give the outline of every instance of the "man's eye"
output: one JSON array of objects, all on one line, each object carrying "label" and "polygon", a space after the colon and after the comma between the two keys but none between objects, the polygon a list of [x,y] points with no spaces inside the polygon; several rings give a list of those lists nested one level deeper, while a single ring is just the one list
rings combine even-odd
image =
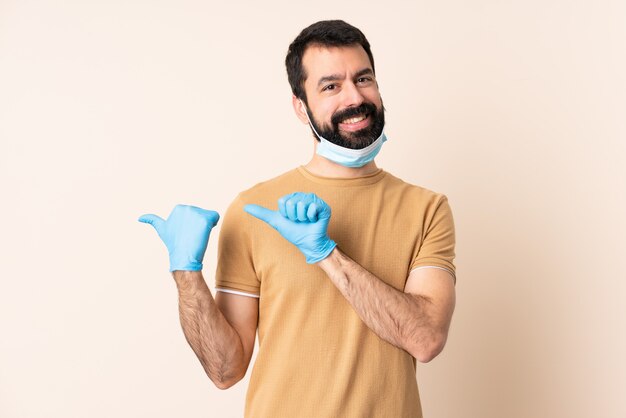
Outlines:
[{"label": "man's eye", "polygon": [[326,86],[321,90],[324,91],[334,90],[335,87],[337,87],[333,84],[330,84]]},{"label": "man's eye", "polygon": [[367,77],[361,77],[357,79],[357,82],[361,83],[365,83],[371,81],[371,78]]}]

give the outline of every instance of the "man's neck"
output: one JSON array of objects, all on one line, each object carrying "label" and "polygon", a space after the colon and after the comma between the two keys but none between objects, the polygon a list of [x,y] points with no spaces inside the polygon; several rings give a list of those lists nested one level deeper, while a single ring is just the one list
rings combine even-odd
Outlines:
[{"label": "man's neck", "polygon": [[374,160],[361,167],[357,167],[353,168],[344,166],[333,162],[319,155],[314,152],[312,159],[304,167],[310,172],[315,175],[323,177],[340,178],[355,178],[364,176],[375,173],[378,169]]}]

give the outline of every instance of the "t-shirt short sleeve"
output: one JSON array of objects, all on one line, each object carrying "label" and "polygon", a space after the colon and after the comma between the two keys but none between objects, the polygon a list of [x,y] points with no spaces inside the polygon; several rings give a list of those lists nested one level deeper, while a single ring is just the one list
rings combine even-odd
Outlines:
[{"label": "t-shirt short sleeve", "polygon": [[242,198],[238,196],[231,204],[224,215],[218,242],[218,256],[215,280],[217,289],[236,291],[258,296],[260,295],[260,284],[255,271],[252,254],[252,245],[248,225],[251,217],[244,212]]},{"label": "t-shirt short sleeve", "polygon": [[449,271],[453,276],[456,283],[456,269],[453,262],[455,255],[455,230],[453,217],[446,195],[439,195],[439,197],[434,203],[431,209],[428,210],[424,225],[424,231],[421,244],[416,255],[411,264],[409,271],[419,267],[424,267],[429,266],[442,268]]}]

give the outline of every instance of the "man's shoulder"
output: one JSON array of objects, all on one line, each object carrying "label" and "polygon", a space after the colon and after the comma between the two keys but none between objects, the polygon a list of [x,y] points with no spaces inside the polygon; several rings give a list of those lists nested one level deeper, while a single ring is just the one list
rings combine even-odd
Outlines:
[{"label": "man's shoulder", "polygon": [[264,204],[268,202],[275,202],[278,198],[292,189],[295,183],[302,180],[302,177],[297,168],[295,168],[290,170],[269,179],[257,183],[239,193],[236,199],[245,204],[249,203]]},{"label": "man's shoulder", "polygon": [[402,179],[388,172],[386,172],[384,187],[391,192],[399,193],[407,197],[411,196],[421,201],[438,201],[446,197],[443,193],[438,192],[425,187]]}]

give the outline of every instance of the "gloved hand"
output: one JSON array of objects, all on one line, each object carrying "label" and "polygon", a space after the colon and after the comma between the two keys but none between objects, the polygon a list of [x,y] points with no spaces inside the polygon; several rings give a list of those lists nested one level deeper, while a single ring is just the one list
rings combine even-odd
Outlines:
[{"label": "gloved hand", "polygon": [[170,262],[170,272],[177,270],[198,271],[203,269],[202,260],[207,247],[209,236],[212,229],[217,223],[219,219],[219,215],[216,211],[206,210],[198,207],[185,205],[177,205],[165,221],[157,215],[149,214],[141,216],[137,221],[151,224],[156,230],[158,234],[168,249]]},{"label": "gloved hand", "polygon": [[310,264],[316,263],[327,257],[336,246],[335,242],[328,237],[327,230],[331,215],[331,209],[325,202],[313,193],[296,192],[282,197],[278,201],[278,211],[273,211],[258,205],[248,204],[243,208],[246,212],[266,222],[280,233],[283,237],[296,246],[306,257],[306,262]]}]

